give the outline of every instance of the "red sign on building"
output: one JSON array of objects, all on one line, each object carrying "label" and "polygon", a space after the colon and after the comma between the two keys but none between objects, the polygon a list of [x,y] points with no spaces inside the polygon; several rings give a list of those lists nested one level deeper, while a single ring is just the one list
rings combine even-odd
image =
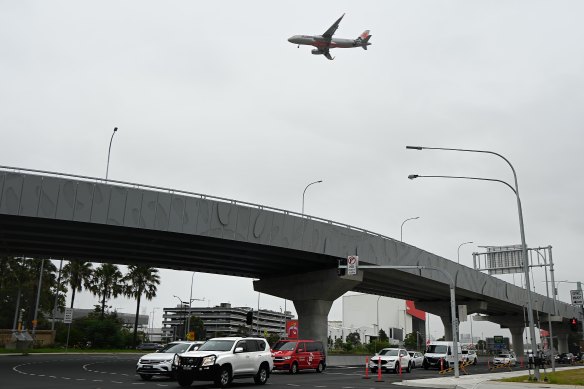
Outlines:
[{"label": "red sign on building", "polygon": [[298,339],[298,320],[288,320],[286,323],[286,333],[288,338],[293,339]]}]

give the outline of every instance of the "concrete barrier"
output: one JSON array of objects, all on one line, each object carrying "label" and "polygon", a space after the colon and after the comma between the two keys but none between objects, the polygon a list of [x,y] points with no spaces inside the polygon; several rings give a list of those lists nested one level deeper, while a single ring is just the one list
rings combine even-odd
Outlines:
[{"label": "concrete barrier", "polygon": [[369,356],[365,355],[327,355],[327,366],[361,366],[365,363],[365,359]]}]

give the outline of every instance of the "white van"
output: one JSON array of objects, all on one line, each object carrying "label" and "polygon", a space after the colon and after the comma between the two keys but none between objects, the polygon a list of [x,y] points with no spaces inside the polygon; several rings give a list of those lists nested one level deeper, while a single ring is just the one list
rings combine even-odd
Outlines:
[{"label": "white van", "polygon": [[[424,369],[432,368],[441,368],[441,358],[443,361],[443,368],[453,367],[455,360],[453,342],[451,341],[432,341],[427,346],[423,364]],[[458,355],[459,364],[462,361],[463,357],[460,343],[457,343]]]}]

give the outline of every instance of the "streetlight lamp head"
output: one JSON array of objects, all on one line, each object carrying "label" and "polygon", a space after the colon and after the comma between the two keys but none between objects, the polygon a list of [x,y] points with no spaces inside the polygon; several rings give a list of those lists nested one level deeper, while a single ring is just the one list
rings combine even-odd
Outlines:
[{"label": "streetlight lamp head", "polygon": [[118,129],[118,127],[114,127],[114,130],[112,131],[116,132]]},{"label": "streetlight lamp head", "polygon": [[411,174],[412,175],[408,175],[408,179],[412,180],[419,177],[419,175]]},{"label": "streetlight lamp head", "polygon": [[318,180],[317,183],[321,183],[324,181],[322,180]]},{"label": "streetlight lamp head", "polygon": [[421,150],[424,148],[420,146],[406,146],[406,149]]}]

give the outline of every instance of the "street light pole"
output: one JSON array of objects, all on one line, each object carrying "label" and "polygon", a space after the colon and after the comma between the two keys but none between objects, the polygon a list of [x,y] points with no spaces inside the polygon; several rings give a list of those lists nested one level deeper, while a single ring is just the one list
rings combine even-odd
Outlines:
[{"label": "street light pole", "polygon": [[323,182],[323,180],[319,180],[310,183],[306,186],[303,192],[302,201],[302,215],[304,215],[304,211],[305,197],[306,189],[307,191],[308,187],[314,184],[321,183]]},{"label": "street light pole", "polygon": [[106,183],[108,179],[109,168],[109,164],[111,151],[111,147],[113,139],[114,136],[118,129],[117,127],[114,127],[112,135],[110,141],[108,152],[108,156],[106,170]]},{"label": "street light pole", "polygon": [[460,250],[461,246],[468,244],[471,244],[475,242],[470,241],[468,242],[461,243],[458,247],[457,260],[458,263],[460,263]]},{"label": "street light pole", "polygon": [[420,218],[418,217],[412,217],[407,219],[402,222],[400,230],[400,241],[404,242],[403,241],[403,226],[406,222],[410,220],[415,220]]},{"label": "street light pole", "polygon": [[[518,212],[523,258],[523,268],[525,276],[526,290],[528,309],[528,316],[531,341],[531,346],[534,353],[537,350],[536,345],[534,316],[533,315],[533,300],[530,288],[529,273],[529,261],[525,236],[524,225],[521,202],[519,194],[518,183],[516,172],[513,166],[508,159],[498,153],[490,151],[465,149],[443,148],[415,146],[406,146],[406,149],[422,150],[427,149],[435,150],[467,152],[491,154],[499,157],[507,163],[511,169],[514,177],[514,188],[505,182],[500,180],[488,179],[481,179],[488,181],[498,181],[503,183],[510,187],[515,192]],[[539,381],[540,377],[540,374],[538,366],[534,366],[534,373],[535,379]],[[408,178],[417,178],[411,176]],[[472,179],[480,179],[478,178],[469,178]]]}]

